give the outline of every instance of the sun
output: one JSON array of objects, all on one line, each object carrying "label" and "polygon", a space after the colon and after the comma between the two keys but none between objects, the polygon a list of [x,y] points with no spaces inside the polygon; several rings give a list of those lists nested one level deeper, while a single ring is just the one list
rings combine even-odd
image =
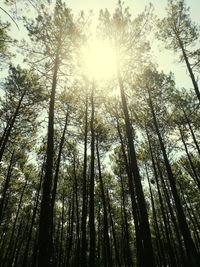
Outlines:
[{"label": "sun", "polygon": [[86,52],[84,52],[84,70],[87,76],[93,79],[98,80],[107,80],[112,78],[116,73],[116,54],[114,49],[109,43],[105,41],[95,40],[89,44]]}]

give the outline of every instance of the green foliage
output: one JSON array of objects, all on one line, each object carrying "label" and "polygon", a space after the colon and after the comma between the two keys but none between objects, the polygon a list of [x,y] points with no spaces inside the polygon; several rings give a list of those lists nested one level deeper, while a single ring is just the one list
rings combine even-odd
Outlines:
[{"label": "green foliage", "polygon": [[[176,76],[171,72],[167,74],[157,69],[155,59],[150,63],[150,37],[153,24],[153,9],[151,4],[143,12],[133,19],[129,8],[119,1],[113,15],[107,10],[100,11],[97,32],[99,39],[107,40],[114,48],[118,56],[118,74],[109,81],[91,81],[82,73],[79,65],[82,51],[80,47],[90,41],[91,33],[83,13],[77,19],[63,1],[57,0],[52,11],[43,3],[35,19],[24,18],[30,39],[30,44],[23,47],[24,51],[29,50],[26,60],[26,67],[17,65],[11,62],[6,78],[1,82],[2,92],[0,103],[0,149],[2,153],[0,183],[0,260],[4,267],[15,266],[36,266],[34,261],[38,262],[38,236],[41,220],[41,206],[45,193],[44,181],[52,177],[48,206],[51,211],[47,226],[52,237],[52,256],[50,260],[52,266],[88,266],[90,254],[90,217],[89,212],[91,192],[90,191],[92,160],[94,160],[94,196],[95,250],[97,266],[109,266],[108,249],[105,232],[106,224],[113,266],[138,266],[139,252],[144,256],[144,252],[138,245],[138,234],[144,247],[142,216],[143,210],[140,209],[141,197],[137,192],[138,187],[131,167],[139,168],[141,184],[147,209],[153,251],[156,261],[156,266],[186,266],[190,257],[185,244],[172,188],[167,170],[170,167],[173,173],[173,179],[193,242],[199,253],[199,195],[198,180],[200,176],[199,145],[200,136],[199,105],[193,93],[187,87],[179,89],[176,85]],[[192,62],[198,62],[199,52],[196,46],[199,36],[199,27],[191,21],[185,2],[168,0],[167,17],[159,21],[159,39],[164,41],[167,48],[180,52],[180,41]],[[0,31],[0,53],[3,59],[8,52],[7,40],[9,25],[5,24]],[[53,131],[51,177],[46,171],[48,151],[48,133]],[[133,133],[128,136],[124,112],[118,89],[123,86],[129,123]],[[83,216],[85,202],[86,254],[82,260]],[[131,160],[129,136],[134,142],[138,167]],[[48,99],[53,112],[48,116],[53,125],[47,124]],[[92,141],[92,125],[94,129],[94,157],[91,151]],[[163,145],[165,149],[170,166],[166,165],[166,160],[163,153]],[[56,187],[55,205],[52,204],[53,194]],[[174,250],[176,252],[174,265],[172,263]],[[158,134],[158,129],[163,143],[162,147]],[[52,97],[52,87],[56,95]],[[98,161],[97,147],[99,154],[100,165]],[[87,32],[83,34],[85,26]],[[94,114],[93,126],[91,123]]]},{"label": "green foliage", "polygon": [[[189,7],[186,6],[185,0],[177,1],[172,0],[168,0],[167,12],[167,16],[163,19],[158,21],[159,29],[157,34],[158,38],[164,42],[166,48],[175,50],[175,52],[182,52],[182,46],[185,50],[190,60],[195,68],[199,68],[199,54],[200,52],[198,46],[197,46],[199,38],[199,26],[191,20],[189,11]],[[185,61],[184,60],[182,53],[181,53],[180,58],[181,61]]]},{"label": "green foliage", "polygon": [[8,36],[8,32],[10,25],[7,23],[2,23],[0,20],[0,58],[1,62],[0,64],[0,68],[2,68],[2,62],[8,59],[9,57],[9,48],[10,44],[12,41],[9,35]]}]

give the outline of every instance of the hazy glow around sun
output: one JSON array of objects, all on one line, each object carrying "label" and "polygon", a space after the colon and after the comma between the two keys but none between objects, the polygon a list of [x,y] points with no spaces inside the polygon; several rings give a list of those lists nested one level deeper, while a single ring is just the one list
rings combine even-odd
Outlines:
[{"label": "hazy glow around sun", "polygon": [[84,53],[84,68],[87,76],[97,80],[100,79],[107,79],[105,80],[112,78],[116,73],[116,54],[114,48],[111,47],[108,42],[103,41],[95,40],[89,46],[87,50],[88,51]]}]

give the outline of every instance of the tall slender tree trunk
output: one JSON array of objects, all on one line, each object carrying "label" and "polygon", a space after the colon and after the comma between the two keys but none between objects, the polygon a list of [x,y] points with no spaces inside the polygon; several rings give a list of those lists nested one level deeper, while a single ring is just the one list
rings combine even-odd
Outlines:
[{"label": "tall slender tree trunk", "polygon": [[168,158],[163,141],[159,130],[157,121],[156,116],[154,110],[153,103],[151,97],[150,90],[148,90],[149,98],[149,104],[151,111],[155,128],[159,141],[164,160],[168,177],[168,178],[173,196],[175,203],[177,211],[177,215],[180,228],[182,234],[184,239],[184,243],[187,251],[188,259],[195,267],[199,265],[199,257],[195,246],[193,241],[189,230],[184,212],[180,200],[177,190],[174,176]]},{"label": "tall slender tree trunk", "polygon": [[33,249],[31,257],[31,262],[30,266],[32,267],[36,267],[37,266],[37,262],[38,256],[37,258],[38,252],[38,238],[39,230],[37,230],[35,236],[34,240]]},{"label": "tall slender tree trunk", "polygon": [[[156,185],[158,192],[159,202],[162,216],[164,224],[165,233],[167,242],[167,247],[169,252],[169,256],[171,264],[171,266],[175,266],[175,257],[172,246],[171,242],[170,237],[168,226],[167,218],[165,210],[165,206],[164,205],[162,196],[159,183],[157,170],[156,167],[154,156],[149,134],[147,127],[146,125],[146,130],[149,147],[152,163],[153,168],[154,172],[155,182],[156,180]],[[165,258],[163,254],[163,259]]]},{"label": "tall slender tree trunk", "polygon": [[51,249],[52,245],[51,234],[52,229],[51,228],[52,215],[51,202],[51,194],[53,178],[53,168],[54,146],[54,113],[55,97],[57,82],[57,76],[59,64],[59,48],[56,55],[54,69],[52,85],[51,92],[49,108],[48,120],[48,135],[47,146],[46,157],[47,155],[46,162],[46,166],[44,179],[43,183],[43,187],[41,205],[40,216],[39,229],[39,233],[38,240],[39,246],[38,267],[49,267],[51,259]]},{"label": "tall slender tree trunk", "polygon": [[12,173],[13,165],[14,151],[13,151],[11,156],[9,165],[7,173],[5,182],[2,193],[1,194],[2,196],[0,202],[0,225],[1,225],[3,214],[4,207],[6,195],[9,187],[11,177]]},{"label": "tall slender tree trunk", "polygon": [[121,267],[121,260],[119,255],[119,251],[118,247],[116,234],[113,220],[112,214],[110,201],[108,191],[107,192],[107,197],[108,207],[108,211],[110,216],[110,220],[112,232],[114,244],[115,254],[116,261],[116,265],[119,267]]},{"label": "tall slender tree trunk", "polygon": [[133,180],[133,177],[130,168],[128,160],[126,153],[124,144],[122,136],[119,125],[118,118],[117,121],[117,129],[120,140],[121,147],[125,164],[127,174],[128,178],[129,191],[131,199],[132,211],[134,223],[135,230],[136,236],[137,257],[137,262],[138,266],[142,266],[143,254],[143,247],[141,234],[140,227],[139,218],[137,210],[138,209],[136,200],[135,191]]},{"label": "tall slender tree trunk", "polygon": [[5,130],[4,138],[3,139],[1,143],[0,152],[0,162],[1,162],[5,149],[7,143],[9,138],[14,125],[16,119],[19,113],[22,102],[24,97],[26,93],[25,89],[23,93],[24,94],[22,94],[17,107],[14,114],[13,115],[11,121],[10,119],[10,124]]},{"label": "tall slender tree trunk", "polygon": [[7,247],[5,256],[2,263],[2,267],[6,266],[6,265],[8,258],[9,254],[10,254],[13,243],[14,233],[15,235],[15,230],[19,215],[21,208],[23,198],[24,194],[27,184],[27,180],[26,180],[21,192],[17,210],[14,221],[12,228],[10,239]]},{"label": "tall slender tree trunk", "polygon": [[[161,167],[157,158],[156,156],[156,163],[160,179],[161,180],[162,190],[164,194],[162,204],[164,206],[163,210],[165,210],[166,209],[164,203],[166,202],[171,218],[174,228],[179,245],[181,258],[183,264],[182,265],[186,267],[186,259],[183,247],[182,241],[182,237],[180,234],[180,230],[175,216],[176,212],[176,210],[174,210],[168,188],[167,187],[165,180],[162,173]],[[156,188],[160,188],[159,186],[158,179],[157,179],[158,187]],[[161,196],[161,191],[159,192],[160,196]],[[166,216],[166,221],[167,219],[167,215]],[[167,214],[167,210],[166,213]]]},{"label": "tall slender tree trunk", "polygon": [[75,195],[76,213],[76,238],[75,255],[75,261],[74,265],[78,267],[80,263],[80,227],[79,210],[79,206],[78,189],[78,185],[76,169],[76,153],[74,150],[73,163],[73,171],[74,177]]},{"label": "tall slender tree trunk", "polygon": [[62,153],[64,143],[65,139],[65,136],[67,128],[69,114],[68,111],[65,118],[65,122],[63,130],[61,139],[60,141],[58,155],[56,163],[56,168],[54,177],[53,182],[53,186],[51,202],[52,213],[51,218],[52,216],[52,224],[51,226],[53,230],[53,211],[55,203],[57,189],[59,174],[60,165]]},{"label": "tall slender tree trunk", "polygon": [[157,216],[156,209],[154,201],[154,199],[151,184],[150,180],[149,175],[146,164],[145,163],[146,174],[148,182],[150,194],[152,209],[153,219],[155,232],[156,238],[156,242],[157,246],[158,254],[160,265],[163,264],[163,266],[167,266],[166,263],[164,249],[163,244],[161,240],[160,230],[159,229]]},{"label": "tall slender tree trunk", "polygon": [[[13,262],[13,267],[19,266],[18,265],[18,260],[20,257],[20,251],[22,248],[23,244],[25,241],[26,236],[26,232],[24,230],[24,232],[18,245],[17,248]],[[28,227],[28,223],[26,227],[27,229]]]},{"label": "tall slender tree trunk", "polygon": [[61,229],[60,238],[59,249],[58,254],[59,252],[58,261],[58,267],[62,267],[63,265],[63,261],[64,263],[63,258],[63,244],[64,228],[64,219],[65,207],[64,203],[65,205],[65,199],[64,194],[63,192],[62,199],[62,206],[61,221]]},{"label": "tall slender tree trunk", "polygon": [[199,176],[198,176],[194,165],[192,159],[188,150],[187,144],[186,144],[183,133],[180,127],[179,126],[179,130],[181,137],[181,139],[185,149],[185,151],[189,161],[191,169],[192,169],[193,175],[191,175],[191,176],[198,187],[200,190],[200,181]]},{"label": "tall slender tree trunk", "polygon": [[135,149],[133,141],[132,127],[130,121],[128,109],[126,99],[125,93],[124,91],[122,79],[119,72],[118,73],[118,80],[120,89],[122,106],[124,114],[125,120],[126,132],[127,136],[128,144],[130,159],[130,168],[131,172],[133,175],[135,186],[138,203],[139,212],[140,216],[140,228],[142,239],[143,245],[143,249],[142,266],[149,266],[154,267],[155,265],[153,250],[152,245],[150,229],[146,204],[140,176],[137,161]]},{"label": "tall slender tree trunk", "polygon": [[200,157],[200,148],[198,143],[193,129],[189,119],[187,115],[185,110],[184,109],[183,107],[182,109],[185,117],[191,133],[193,138],[193,140],[199,155]]},{"label": "tall slender tree trunk", "polygon": [[[199,218],[198,213],[195,213],[194,209],[190,200],[187,196],[186,199],[187,204],[192,216],[198,230],[199,228],[200,230],[200,222]],[[200,246],[200,243],[199,244]]]},{"label": "tall slender tree trunk", "polygon": [[73,240],[74,224],[75,206],[75,188],[73,184],[73,189],[71,202],[69,208],[68,221],[67,238],[67,242],[66,259],[66,263],[65,265],[66,267],[71,266],[71,262],[72,250]]},{"label": "tall slender tree trunk", "polygon": [[[100,205],[98,206],[97,217],[98,226],[97,229],[98,229],[97,232],[97,243],[96,241],[97,245],[96,244],[97,248],[97,266],[105,263],[105,256],[103,252],[105,252],[102,249],[102,241],[101,243],[102,237],[102,231],[100,225],[102,224],[101,211],[101,207]],[[103,259],[103,261],[101,264],[101,259]]]},{"label": "tall slender tree trunk", "polygon": [[110,248],[109,231],[108,226],[108,222],[107,207],[105,194],[103,180],[102,176],[100,159],[99,150],[99,139],[97,135],[96,142],[96,149],[98,165],[99,177],[101,193],[102,201],[103,205],[103,209],[104,215],[103,213],[104,231],[104,236],[105,244],[103,244],[105,251],[105,259],[106,261],[105,266],[112,267],[112,261]]},{"label": "tall slender tree trunk", "polygon": [[120,176],[121,187],[122,203],[122,207],[124,220],[125,236],[125,240],[126,247],[125,245],[126,250],[125,252],[127,260],[127,265],[129,266],[133,266],[133,261],[132,261],[130,245],[130,240],[129,227],[127,215],[126,206],[125,193],[123,179],[121,173]]},{"label": "tall slender tree trunk", "polygon": [[86,236],[86,230],[87,210],[87,151],[88,125],[88,99],[87,92],[86,90],[85,116],[85,120],[84,139],[84,160],[83,171],[82,178],[83,176],[82,189],[82,209],[81,228],[81,265],[82,267],[86,267],[87,263],[86,256],[86,246],[87,248],[86,241],[87,243]]},{"label": "tall slender tree trunk", "polygon": [[28,234],[28,238],[26,244],[24,255],[23,261],[22,263],[22,267],[26,267],[27,265],[28,255],[30,244],[30,243],[32,236],[33,228],[35,221],[36,216],[38,208],[40,192],[41,188],[42,180],[43,176],[43,172],[44,162],[43,164],[42,170],[41,172],[39,185],[37,191],[37,193],[35,201],[35,205],[33,211],[31,222],[30,228]]},{"label": "tall slender tree trunk", "polygon": [[67,128],[69,115],[69,114],[68,110],[65,118],[64,126],[60,142],[59,147],[57,159],[56,161],[55,172],[53,179],[53,184],[51,200],[51,212],[50,219],[51,217],[50,230],[50,234],[51,246],[50,251],[51,249],[51,253],[53,256],[53,248],[54,250],[53,241],[54,223],[54,208],[56,197],[57,188],[59,176],[59,172],[61,159],[63,147],[64,146],[65,136]]},{"label": "tall slender tree trunk", "polygon": [[[20,241],[20,236],[22,229],[22,217],[21,220],[19,224],[19,228],[18,226],[16,237],[13,243],[14,243],[14,247],[12,253],[11,252],[8,261],[7,259],[6,265],[9,266],[13,266],[14,264],[15,254],[18,249],[18,244]],[[27,228],[27,225],[26,226]]]},{"label": "tall slender tree trunk", "polygon": [[90,173],[90,177],[89,196],[89,220],[90,240],[89,259],[89,266],[92,267],[96,266],[95,259],[95,251],[96,247],[95,234],[94,212],[94,178],[95,174],[94,170],[95,156],[95,141],[94,122],[94,114],[95,110],[94,103],[94,80],[92,85],[91,100],[91,119],[90,123],[91,137],[91,156],[90,169],[91,169]]},{"label": "tall slender tree trunk", "polygon": [[195,217],[193,217],[192,211],[189,206],[184,193],[183,187],[181,183],[179,183],[179,185],[181,193],[182,198],[185,206],[186,206],[186,211],[187,209],[188,216],[192,225],[193,225],[193,229],[194,235],[196,238],[196,242],[197,240],[196,244],[200,245],[200,239],[198,231],[198,229],[200,229],[198,226],[198,224],[196,224],[195,219]]},{"label": "tall slender tree trunk", "polygon": [[10,122],[11,122],[13,117],[11,116],[10,116],[7,122],[2,135],[0,139],[0,148],[1,148],[5,138],[7,131],[8,130],[10,126]]},{"label": "tall slender tree trunk", "polygon": [[184,59],[189,73],[190,75],[191,80],[194,88],[194,90],[199,101],[200,103],[200,93],[197,81],[196,81],[192,68],[190,63],[185,49],[183,43],[179,37],[180,36],[177,36],[179,43],[182,53]]}]

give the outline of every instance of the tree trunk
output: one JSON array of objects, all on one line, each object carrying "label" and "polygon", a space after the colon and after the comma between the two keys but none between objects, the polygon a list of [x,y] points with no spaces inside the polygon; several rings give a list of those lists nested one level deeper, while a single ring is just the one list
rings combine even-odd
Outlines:
[{"label": "tree trunk", "polygon": [[[172,246],[171,242],[170,237],[168,226],[167,218],[165,210],[165,206],[164,205],[160,188],[159,184],[158,175],[157,171],[154,157],[151,143],[149,133],[146,125],[146,130],[149,147],[152,163],[153,168],[154,172],[154,176],[156,181],[156,185],[158,192],[159,202],[162,216],[164,224],[165,233],[167,241],[167,245],[170,259],[171,265],[171,266],[175,266],[175,257]],[[165,258],[163,254],[163,259]]]},{"label": "tree trunk", "polygon": [[185,204],[186,208],[190,221],[193,226],[194,235],[196,238],[196,242],[197,240],[196,244],[200,244],[200,239],[198,231],[198,229],[200,229],[198,226],[198,224],[196,224],[195,217],[193,217],[191,208],[189,207],[188,202],[186,199],[183,189],[182,185],[180,182],[179,185],[180,189],[184,204]]},{"label": "tree trunk", "polygon": [[[147,168],[146,164],[145,163],[146,174],[148,182],[150,194],[152,209],[152,211],[154,226],[156,238],[156,240],[158,255],[158,257],[161,267],[162,265],[166,267],[167,266],[166,263],[164,250],[163,243],[161,240],[160,230],[159,229],[157,216],[156,209],[154,201],[154,199],[151,184]],[[162,209],[161,207],[161,211],[162,213]],[[164,210],[163,211],[164,213]],[[165,228],[166,230],[166,227]],[[169,240],[168,241],[169,243]]]},{"label": "tree trunk", "polygon": [[94,122],[94,81],[92,85],[91,100],[91,120],[90,124],[91,136],[91,164],[90,168],[91,168],[90,176],[89,199],[89,221],[90,237],[90,241],[89,260],[89,266],[92,267],[96,266],[95,259],[95,248],[96,244],[95,239],[95,233],[94,214],[94,178],[95,174],[94,170],[95,154],[95,141]]},{"label": "tree trunk", "polygon": [[57,81],[57,76],[59,64],[59,49],[56,54],[54,69],[52,85],[51,92],[48,119],[49,117],[48,126],[48,135],[47,146],[46,157],[47,155],[45,174],[43,184],[43,188],[41,204],[40,216],[38,241],[39,249],[38,263],[38,267],[50,267],[52,242],[51,237],[52,232],[51,225],[52,218],[51,205],[51,194],[53,178],[53,168],[54,146],[54,114],[55,96]]},{"label": "tree trunk", "polygon": [[73,240],[74,222],[74,211],[75,193],[74,186],[73,184],[73,189],[71,202],[69,206],[68,221],[67,239],[66,262],[65,267],[71,266],[70,262],[72,251]]},{"label": "tree trunk", "polygon": [[198,144],[197,139],[196,140],[195,134],[193,130],[192,126],[188,117],[183,107],[182,109],[184,114],[188,125],[193,138],[193,140],[199,155],[200,157],[200,148]]},{"label": "tree trunk", "polygon": [[12,175],[13,163],[14,153],[13,151],[11,156],[9,165],[6,177],[6,180],[3,188],[3,192],[1,194],[2,196],[0,202],[0,225],[1,225],[3,214],[5,200],[8,188],[9,188],[11,176]]},{"label": "tree trunk", "polygon": [[62,153],[62,151],[65,139],[65,134],[67,129],[68,119],[69,116],[68,111],[65,118],[65,122],[61,139],[60,141],[58,155],[56,163],[56,168],[54,177],[52,195],[51,202],[52,213],[51,215],[52,219],[51,232],[53,229],[53,211],[55,203],[57,188],[58,181],[59,175],[60,164]]},{"label": "tree trunk", "polygon": [[116,235],[113,219],[111,210],[111,206],[108,192],[107,190],[107,197],[108,207],[108,211],[110,216],[110,220],[112,232],[114,244],[115,254],[116,262],[116,266],[121,267],[121,263],[119,254],[119,250],[118,248]]},{"label": "tree trunk", "polygon": [[5,131],[4,137],[1,144],[0,151],[0,161],[1,163],[2,159],[6,145],[10,136],[12,130],[16,119],[19,113],[19,112],[21,105],[21,104],[26,93],[26,91],[24,91],[18,103],[18,105],[12,118],[10,121],[10,124]]},{"label": "tree trunk", "polygon": [[58,267],[62,267],[63,265],[63,243],[64,227],[64,220],[65,206],[64,204],[65,200],[64,195],[63,193],[62,200],[62,207],[61,222],[61,227],[60,240],[59,249],[58,254],[59,252],[58,261]]},{"label": "tree trunk", "polygon": [[75,190],[75,194],[76,212],[76,240],[75,259],[75,263],[74,265],[78,267],[80,262],[80,228],[79,211],[79,207],[78,190],[78,184],[76,170],[76,157],[75,153],[76,153],[74,150],[73,166],[74,182]]},{"label": "tree trunk", "polygon": [[135,186],[138,203],[138,205],[140,217],[139,222],[140,220],[140,229],[142,238],[143,246],[142,266],[150,266],[154,267],[155,265],[153,250],[152,245],[150,229],[146,204],[140,176],[137,161],[135,149],[133,141],[132,128],[130,121],[126,98],[123,86],[123,83],[119,71],[118,74],[118,80],[120,89],[122,105],[123,110],[125,118],[126,132],[127,136],[130,159],[130,168],[131,172],[133,175]]},{"label": "tree trunk", "polygon": [[181,139],[185,149],[185,151],[189,161],[191,169],[192,169],[193,175],[191,176],[194,181],[200,190],[200,180],[195,169],[195,167],[193,163],[192,159],[188,150],[187,145],[184,139],[183,133],[180,127],[179,126],[179,130],[181,137]]},{"label": "tree trunk", "polygon": [[[20,236],[22,229],[22,223],[23,219],[20,220],[22,221],[20,221],[16,236],[16,237],[13,243],[15,243],[14,246],[12,253],[10,255],[8,260],[7,261],[6,265],[8,266],[12,266],[14,265],[15,253],[17,254],[16,256],[18,257],[18,253],[15,252],[19,252],[20,246],[20,244],[18,247],[18,243],[22,243],[18,241],[20,241]],[[27,225],[26,226],[27,228]]]},{"label": "tree trunk", "polygon": [[132,261],[130,245],[130,240],[129,227],[127,215],[126,208],[125,209],[126,205],[125,197],[124,186],[122,176],[123,175],[120,175],[121,187],[122,203],[122,207],[124,220],[125,236],[125,241],[124,239],[126,246],[125,245],[126,250],[125,253],[127,260],[127,265],[129,266],[133,266],[133,261]]},{"label": "tree trunk", "polygon": [[143,256],[142,258],[143,253],[143,249],[141,233],[140,229],[139,218],[137,210],[138,209],[137,206],[136,197],[132,174],[130,168],[125,150],[125,148],[122,136],[119,125],[118,118],[117,121],[117,129],[120,140],[121,147],[123,155],[125,165],[128,178],[128,181],[129,191],[131,199],[132,211],[134,223],[135,230],[136,236],[137,257],[137,260],[138,266],[142,266],[142,264]]},{"label": "tree trunk", "polygon": [[105,244],[103,244],[105,251],[105,261],[106,259],[105,267],[112,267],[112,261],[110,247],[109,233],[108,224],[108,219],[107,210],[106,199],[105,195],[104,188],[103,180],[101,170],[99,150],[99,140],[97,135],[96,145],[96,149],[98,165],[99,177],[101,194],[103,206],[104,215],[103,213],[104,231],[104,236]]},{"label": "tree trunk", "polygon": [[[177,223],[176,216],[175,218],[176,211],[173,206],[171,202],[171,198],[163,176],[161,168],[157,158],[156,157],[156,162],[159,174],[160,180],[161,178],[162,189],[165,198],[163,200],[163,204],[165,208],[164,202],[165,204],[165,200],[171,217],[172,222],[174,226],[174,228],[179,245],[181,257],[182,265],[186,267],[185,253],[184,252],[182,241],[182,237],[180,234],[179,227]],[[167,215],[167,210],[166,213]]]},{"label": "tree trunk", "polygon": [[86,236],[86,230],[87,210],[87,141],[88,135],[87,137],[88,127],[88,101],[87,90],[86,92],[86,97],[85,116],[85,121],[84,140],[84,158],[83,173],[82,178],[83,176],[82,193],[82,209],[81,228],[81,265],[82,267],[86,267],[87,266],[86,253],[86,246],[87,248],[86,241],[87,243]]},{"label": "tree trunk", "polygon": [[200,93],[198,85],[196,80],[191,66],[188,58],[184,47],[183,44],[183,43],[179,37],[180,36],[177,36],[179,43],[182,53],[184,59],[189,73],[190,74],[190,78],[191,78],[194,89],[194,90],[199,101],[200,103]]},{"label": "tree trunk", "polygon": [[10,121],[11,122],[13,117],[11,116],[10,116],[7,122],[2,135],[0,141],[0,148],[1,148],[3,143],[8,129],[10,125]]},{"label": "tree trunk", "polygon": [[172,192],[176,207],[177,211],[177,215],[181,232],[182,232],[187,253],[189,262],[191,262],[195,267],[199,265],[199,259],[197,251],[193,241],[187,224],[185,215],[180,200],[177,190],[174,176],[167,155],[163,141],[158,127],[156,116],[154,110],[150,92],[148,89],[149,99],[149,104],[152,114],[154,124],[159,141],[164,160],[168,177],[168,178]]},{"label": "tree trunk", "polygon": [[21,207],[24,194],[27,184],[27,179],[23,187],[20,195],[20,199],[19,201],[17,210],[14,221],[12,228],[11,235],[8,246],[7,247],[5,256],[3,260],[2,267],[6,266],[7,260],[13,244],[13,240],[16,226],[20,211]]},{"label": "tree trunk", "polygon": [[32,235],[33,228],[35,221],[36,216],[38,208],[40,192],[41,188],[43,172],[44,163],[42,169],[41,173],[39,185],[37,191],[36,199],[35,200],[35,204],[32,216],[30,228],[28,234],[28,238],[26,244],[24,255],[22,266],[22,267],[26,267],[27,265],[27,263],[29,248]]}]

